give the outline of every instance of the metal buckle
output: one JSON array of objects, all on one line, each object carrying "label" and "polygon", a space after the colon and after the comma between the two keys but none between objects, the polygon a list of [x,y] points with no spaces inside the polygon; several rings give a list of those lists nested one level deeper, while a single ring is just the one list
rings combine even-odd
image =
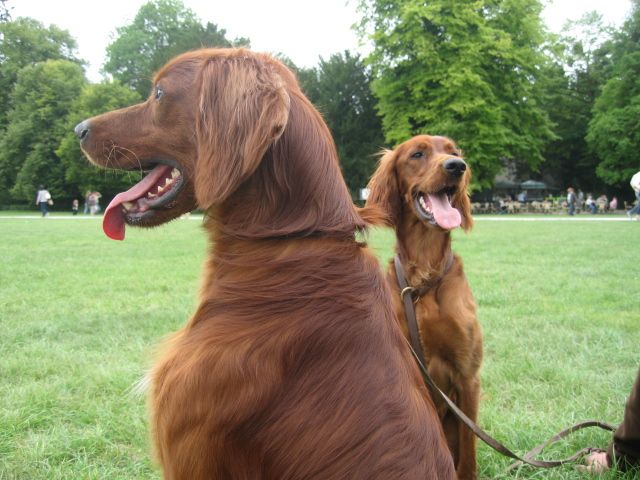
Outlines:
[{"label": "metal buckle", "polygon": [[404,302],[404,297],[407,293],[411,295],[415,290],[413,287],[409,286],[408,286],[403,289],[402,290],[400,294],[402,302],[403,300]]}]

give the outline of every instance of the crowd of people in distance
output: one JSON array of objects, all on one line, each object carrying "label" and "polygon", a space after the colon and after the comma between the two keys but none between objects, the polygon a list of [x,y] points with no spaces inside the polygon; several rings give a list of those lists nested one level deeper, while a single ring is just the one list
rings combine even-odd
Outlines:
[{"label": "crowd of people in distance", "polygon": [[[498,213],[510,213],[525,210],[524,206],[530,206],[533,212],[550,213],[556,207],[565,210],[571,216],[584,211],[592,214],[614,212],[620,207],[617,197],[612,197],[610,201],[605,194],[601,195],[594,199],[592,193],[587,193],[586,198],[581,190],[575,191],[574,187],[568,187],[566,199],[559,202],[555,199],[549,198],[542,202],[528,202],[527,192],[523,191],[517,195],[515,201],[509,194],[503,197],[497,196],[493,198],[491,210]],[[100,192],[89,190],[84,195],[84,214],[95,215],[101,213],[100,200],[102,196]],[[640,170],[631,179],[630,184],[636,196],[636,202],[626,213],[631,220],[640,220]],[[50,193],[44,185],[40,185],[36,195],[36,204],[45,218],[48,214],[48,207],[54,204]],[[73,199],[71,208],[73,216],[79,213],[79,199]],[[479,204],[473,203],[474,213],[484,213]],[[512,208],[514,204],[520,204],[523,208]]]},{"label": "crowd of people in distance", "polygon": [[[491,203],[491,208],[487,209],[480,204],[473,203],[474,213],[517,213],[521,211],[527,211],[531,213],[548,213],[565,211],[568,215],[572,216],[583,211],[593,214],[602,213],[616,212],[620,206],[618,199],[615,195],[610,200],[604,193],[596,198],[590,193],[585,194],[580,190],[576,191],[571,185],[566,191],[566,198],[557,198],[549,197],[540,202],[536,201],[528,202],[527,192],[523,191],[516,196],[516,200],[510,195],[494,197]],[[640,171],[631,177],[630,186],[634,191],[636,199],[635,203],[630,209],[625,201],[624,206],[627,216],[632,220],[640,220]]]},{"label": "crowd of people in distance", "polygon": [[[95,215],[101,213],[100,200],[102,196],[100,192],[89,190],[85,193],[84,200],[84,214]],[[49,214],[48,208],[54,204],[51,194],[45,185],[40,185],[36,194],[36,198],[35,202],[44,218]],[[71,206],[71,211],[73,215],[77,215],[79,212],[79,199],[73,198]]]},{"label": "crowd of people in distance", "polygon": [[604,194],[594,199],[592,194],[588,192],[586,199],[584,197],[584,193],[580,190],[576,193],[572,186],[567,189],[566,207],[568,215],[573,215],[582,211],[587,211],[592,214],[611,212],[615,212],[618,208],[618,200],[615,196],[610,200]]},{"label": "crowd of people in distance", "polygon": [[[567,190],[566,205],[568,214],[573,215],[586,208],[590,213],[595,214],[599,212],[615,212],[618,208],[618,200],[615,196],[609,201],[606,195],[601,195],[595,200],[590,192],[584,200],[584,194],[580,191],[576,194],[574,188],[570,187]],[[634,192],[636,199],[635,205],[625,212],[630,219],[640,220],[640,171],[633,175],[630,181],[630,185]]]}]

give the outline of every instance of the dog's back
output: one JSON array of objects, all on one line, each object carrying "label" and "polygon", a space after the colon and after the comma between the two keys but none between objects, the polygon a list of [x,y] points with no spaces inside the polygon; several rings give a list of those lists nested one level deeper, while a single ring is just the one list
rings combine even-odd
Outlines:
[{"label": "dog's back", "polygon": [[225,243],[217,244],[213,267],[217,287],[206,296],[188,327],[175,339],[155,373],[154,409],[162,461],[167,471],[175,471],[178,478],[369,478],[453,478],[453,467],[434,409],[427,397],[393,317],[388,292],[377,263],[367,250],[353,241],[306,239],[258,246],[250,242],[240,246],[234,241],[232,258]]}]

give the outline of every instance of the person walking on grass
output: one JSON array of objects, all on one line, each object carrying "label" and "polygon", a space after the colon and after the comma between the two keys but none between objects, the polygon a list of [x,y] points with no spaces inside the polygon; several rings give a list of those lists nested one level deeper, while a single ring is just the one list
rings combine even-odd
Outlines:
[{"label": "person walking on grass", "polygon": [[40,185],[37,193],[35,205],[39,206],[40,210],[42,214],[42,217],[46,217],[48,214],[48,205],[53,204],[52,198],[49,192],[44,185]]},{"label": "person walking on grass", "polygon": [[572,216],[575,214],[575,211],[577,199],[575,192],[575,190],[571,187],[570,186],[567,190],[567,198],[568,214]]},{"label": "person walking on grass", "polygon": [[634,207],[627,212],[630,219],[633,219],[634,214],[637,221],[639,219],[638,215],[640,215],[640,170],[631,178],[630,184],[635,193],[636,199],[636,203]]}]

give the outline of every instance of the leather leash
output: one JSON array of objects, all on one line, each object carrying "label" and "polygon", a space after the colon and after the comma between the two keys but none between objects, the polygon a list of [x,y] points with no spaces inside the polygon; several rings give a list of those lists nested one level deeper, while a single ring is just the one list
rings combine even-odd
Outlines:
[{"label": "leather leash", "polygon": [[463,412],[457,406],[435,383],[427,371],[424,353],[421,344],[412,295],[416,290],[412,287],[408,286],[398,254],[394,258],[397,281],[401,291],[400,295],[404,305],[410,338],[408,342],[410,350],[419,367],[425,383],[433,394],[445,402],[450,410],[479,438],[489,446],[503,455],[517,461],[507,468],[507,472],[523,464],[526,464],[541,468],[551,468],[572,462],[587,454],[601,449],[589,447],[583,448],[571,456],[560,460],[536,460],[534,457],[541,453],[546,447],[566,437],[572,433],[585,428],[595,426],[608,431],[615,431],[616,427],[606,423],[594,420],[585,421],[574,425],[560,432],[520,457],[484,431]]},{"label": "leather leash", "polygon": [[409,331],[410,343],[414,351],[423,366],[427,364],[424,355],[419,332],[414,305],[414,294],[416,299],[422,296],[430,290],[438,285],[442,279],[452,267],[454,259],[452,251],[450,253],[447,263],[441,276],[432,281],[425,284],[418,288],[408,286],[400,259],[399,255],[395,255],[394,260],[396,275],[401,292],[400,294],[403,302]]}]

